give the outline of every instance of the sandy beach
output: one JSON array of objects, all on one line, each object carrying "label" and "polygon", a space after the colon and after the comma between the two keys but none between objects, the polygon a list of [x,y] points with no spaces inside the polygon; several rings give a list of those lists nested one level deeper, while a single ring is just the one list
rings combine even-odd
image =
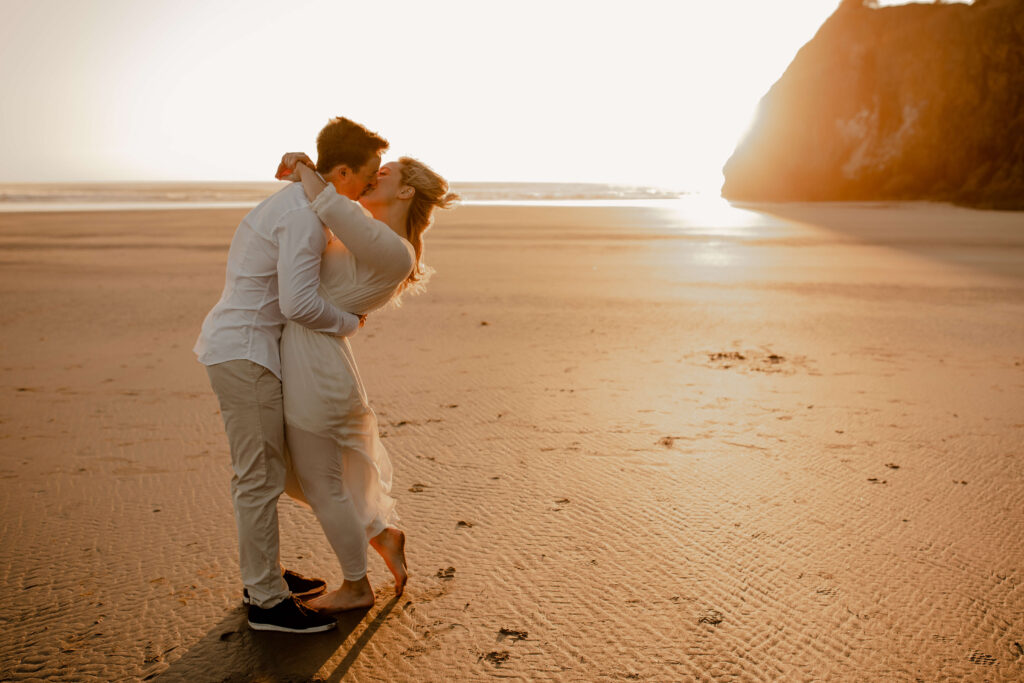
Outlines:
[{"label": "sandy beach", "polygon": [[[1023,680],[1024,659],[1024,214],[974,211],[935,203],[729,206],[693,200],[659,206],[465,206],[443,216],[427,237],[426,261],[438,270],[425,294],[372,316],[352,343],[395,466],[394,492],[408,541],[411,576],[405,595],[394,600],[384,562],[370,552],[376,607],[341,617],[337,631],[315,636],[254,633],[244,623],[229,486],[229,455],[215,397],[191,351],[202,318],[219,296],[229,241],[244,209],[0,214],[0,520],[0,679],[209,681],[736,680]],[[341,571],[312,514],[282,497],[282,549],[285,566],[339,583]]]}]

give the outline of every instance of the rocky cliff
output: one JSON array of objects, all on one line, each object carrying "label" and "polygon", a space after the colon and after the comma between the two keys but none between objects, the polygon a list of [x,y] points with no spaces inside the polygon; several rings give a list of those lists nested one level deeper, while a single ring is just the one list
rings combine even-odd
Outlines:
[{"label": "rocky cliff", "polygon": [[845,0],[762,99],[753,126],[724,167],[723,197],[734,200],[783,201],[906,199],[942,200],[983,207],[1024,209],[1024,0],[978,0],[973,4],[916,4],[879,8],[864,0]]}]

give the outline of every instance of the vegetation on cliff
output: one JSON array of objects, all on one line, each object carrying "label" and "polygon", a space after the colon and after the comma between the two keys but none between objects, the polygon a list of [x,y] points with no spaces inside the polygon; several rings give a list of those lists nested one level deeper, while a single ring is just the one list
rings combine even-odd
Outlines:
[{"label": "vegetation on cliff", "polygon": [[973,4],[914,4],[881,8],[863,0],[845,0],[800,52],[760,103],[754,125],[724,167],[723,197],[739,201],[788,201],[907,199],[943,200],[983,207],[1024,209],[1024,0],[978,0]]}]

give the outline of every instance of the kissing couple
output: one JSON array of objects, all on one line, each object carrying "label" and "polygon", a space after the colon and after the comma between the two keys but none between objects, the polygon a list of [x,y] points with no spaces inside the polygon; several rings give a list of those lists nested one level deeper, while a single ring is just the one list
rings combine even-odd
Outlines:
[{"label": "kissing couple", "polygon": [[[256,206],[240,223],[229,246],[224,293],[205,319],[194,350],[218,399],[230,449],[233,473],[231,485],[248,622],[252,629],[304,633],[327,631],[337,625],[332,613],[374,605],[374,593],[367,577],[367,544],[379,553],[394,576],[396,595],[401,595],[408,577],[404,551],[405,535],[396,525],[395,501],[390,495],[392,470],[348,340],[364,324],[366,315],[408,292],[421,289],[428,270],[422,262],[424,232],[431,226],[434,208],[448,208],[456,199],[445,179],[421,162],[407,157],[381,165],[388,141],[345,117],[334,118],[318,133],[316,165],[302,153],[285,154],[276,177],[297,180]],[[326,583],[281,568],[277,504],[282,492],[312,509],[341,565],[344,581],[339,588],[326,593]]]}]

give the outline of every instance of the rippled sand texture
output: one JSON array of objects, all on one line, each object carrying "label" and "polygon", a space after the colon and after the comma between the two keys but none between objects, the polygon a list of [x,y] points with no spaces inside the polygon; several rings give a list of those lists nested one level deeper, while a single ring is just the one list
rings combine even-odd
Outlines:
[{"label": "rippled sand texture", "polygon": [[[387,571],[374,554],[369,567],[379,600],[372,611],[346,616],[337,632],[310,637],[250,633],[241,612],[226,442],[214,397],[190,350],[201,319],[220,293],[228,240],[243,211],[182,211],[0,216],[0,483],[1,535],[0,678],[219,680],[553,680],[1021,680],[1024,667],[1024,216],[929,205],[762,206],[737,209],[684,205],[680,211],[640,208],[465,207],[445,217],[428,237],[427,258],[438,270],[427,294],[371,318],[354,345],[391,450],[412,575],[404,598],[391,599]],[[282,501],[283,552],[287,566],[340,582],[340,569],[312,516]]]}]

